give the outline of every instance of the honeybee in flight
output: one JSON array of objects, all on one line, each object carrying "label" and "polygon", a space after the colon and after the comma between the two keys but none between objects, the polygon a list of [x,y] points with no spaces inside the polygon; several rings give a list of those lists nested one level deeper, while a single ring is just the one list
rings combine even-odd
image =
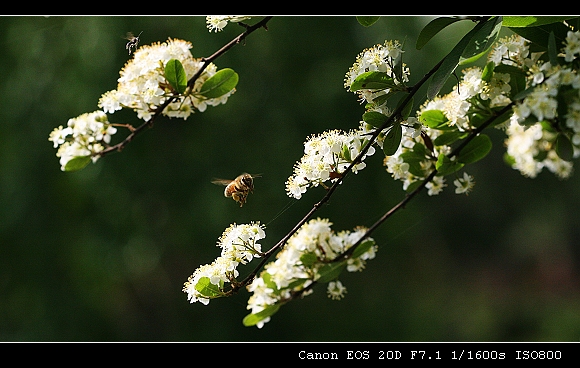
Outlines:
[{"label": "honeybee in flight", "polygon": [[251,191],[253,194],[254,186],[253,179],[261,175],[252,175],[247,173],[243,173],[233,180],[221,179],[215,179],[211,182],[218,185],[225,185],[224,194],[225,197],[232,197],[236,202],[240,203],[240,208],[245,203],[248,195]]},{"label": "honeybee in flight", "polygon": [[126,45],[126,49],[128,50],[130,56],[132,52],[132,49],[136,49],[138,45],[140,39],[140,35],[141,35],[143,31],[141,31],[138,36],[135,37],[132,32],[127,32],[125,39],[129,40]]}]

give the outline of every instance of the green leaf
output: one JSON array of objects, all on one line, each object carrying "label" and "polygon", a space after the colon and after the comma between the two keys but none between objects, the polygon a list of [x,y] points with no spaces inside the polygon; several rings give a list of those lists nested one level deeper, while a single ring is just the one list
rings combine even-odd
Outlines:
[{"label": "green leaf", "polygon": [[526,118],[525,117],[524,121],[518,121],[519,124],[523,126],[531,126],[537,123],[538,123],[537,117],[535,115],[531,114]]},{"label": "green leaf", "polygon": [[557,116],[564,116],[568,115],[569,110],[571,115],[575,109],[573,106],[575,106],[578,95],[578,90],[571,85],[562,85],[558,88],[557,101]]},{"label": "green leaf", "polygon": [[534,161],[539,162],[540,162],[546,159],[548,155],[548,152],[543,150],[539,150],[533,157]]},{"label": "green leaf", "polygon": [[399,147],[400,143],[402,139],[402,127],[399,123],[395,123],[391,128],[388,133],[387,133],[383,142],[383,151],[386,156],[390,156],[394,154]]},{"label": "green leaf", "polygon": [[348,145],[344,144],[342,146],[341,153],[341,157],[345,159],[347,162],[351,162],[352,160],[350,149]]},{"label": "green leaf", "polygon": [[372,103],[367,105],[373,106],[380,106],[384,104],[390,97],[392,95],[388,94],[382,94],[378,96],[377,96],[372,99]]},{"label": "green leaf", "polygon": [[403,52],[402,54],[401,52],[397,58],[393,60],[394,65],[392,69],[392,73],[394,74],[394,79],[400,81],[404,80],[403,75]]},{"label": "green leaf", "polygon": [[362,117],[364,122],[373,126],[377,128],[381,127],[387,120],[389,118],[385,115],[375,111],[369,111],[364,113]]},{"label": "green leaf", "polygon": [[510,166],[514,166],[516,163],[516,161],[514,157],[510,155],[509,155],[506,151],[503,156],[503,159],[506,164]]},{"label": "green leaf", "polygon": [[412,151],[418,155],[425,157],[427,154],[427,150],[425,145],[419,142],[417,142],[413,145],[412,150]]},{"label": "green leaf", "polygon": [[457,130],[451,130],[453,131],[449,131],[445,132],[437,137],[433,142],[435,145],[439,146],[446,145],[450,145],[460,139],[464,137],[466,133],[465,132],[461,132]]},{"label": "green leaf", "polygon": [[357,77],[350,86],[350,90],[354,92],[361,89],[383,89],[392,88],[396,86],[393,80],[387,73],[375,71],[370,71],[362,74]]},{"label": "green leaf", "polygon": [[476,128],[480,127],[483,123],[487,122],[491,117],[490,115],[481,113],[482,112],[475,112],[470,116],[469,120],[471,125]]},{"label": "green leaf", "polygon": [[426,175],[421,164],[425,160],[425,156],[420,155],[412,151],[407,151],[409,152],[401,153],[401,157],[403,161],[409,164],[409,172],[414,175],[420,177]]},{"label": "green leaf", "polygon": [[482,80],[486,82],[490,82],[493,76],[494,69],[495,63],[492,61],[491,61],[487,63],[482,73]]},{"label": "green leaf", "polygon": [[320,276],[316,281],[320,283],[326,283],[330,281],[335,280],[346,267],[346,261],[340,261],[342,262],[337,262],[326,264],[319,269],[318,273]]},{"label": "green leaf", "polygon": [[504,16],[503,19],[503,26],[508,27],[531,27],[554,23],[561,22],[568,19],[572,19],[574,17],[566,16]]},{"label": "green leaf", "polygon": [[460,152],[457,157],[457,161],[466,164],[472,163],[480,160],[486,156],[490,151],[492,147],[492,143],[490,138],[484,134],[479,134],[466,145]]},{"label": "green leaf", "polygon": [[[295,290],[303,288],[306,281],[310,281],[310,279],[308,278],[302,278],[300,279],[296,279],[288,284],[288,285],[282,288],[282,290]],[[277,295],[281,295],[276,286],[273,290],[277,291],[273,294]]]},{"label": "green leaf", "polygon": [[409,172],[414,175],[420,177],[424,176],[424,171],[422,163],[425,159],[425,156],[413,151],[408,151],[401,154],[400,156],[405,163],[409,164]]},{"label": "green leaf", "polygon": [[242,322],[244,326],[249,327],[255,325],[266,318],[271,316],[277,312],[280,308],[280,304],[275,304],[267,307],[263,310],[255,314],[250,314],[244,317]]},{"label": "green leaf", "polygon": [[201,294],[209,298],[213,297],[217,297],[223,295],[223,293],[218,286],[213,284],[210,282],[210,278],[206,277],[201,277],[195,287],[196,291],[197,291]]},{"label": "green leaf", "polygon": [[[473,58],[481,56],[487,48],[491,47],[491,39],[496,37],[501,24],[501,17],[497,18],[495,17],[486,21],[480,22],[457,43],[457,44],[444,59],[439,69],[434,73],[427,91],[427,98],[432,99],[437,95],[449,77],[454,71],[461,61],[471,61]],[[486,46],[484,49],[482,46]]]},{"label": "green leaf", "polygon": [[573,155],[574,151],[572,143],[566,135],[562,134],[558,134],[556,141],[556,152],[559,157],[563,160],[568,161],[573,161]]},{"label": "green leaf", "polygon": [[261,273],[260,276],[263,280],[266,286],[271,289],[277,291],[278,289],[276,283],[272,279],[273,277],[267,272],[265,271]]},{"label": "green leaf", "polygon": [[458,160],[451,160],[443,153],[439,155],[436,165],[436,168],[439,174],[444,176],[455,172],[461,169],[465,164],[457,161]]},{"label": "green leaf", "polygon": [[536,86],[530,86],[528,88],[518,92],[511,97],[512,100],[517,101],[522,100],[530,94],[535,90]]},{"label": "green leaf", "polygon": [[[510,93],[510,99],[518,100],[526,96],[521,94],[526,88],[526,73],[521,69],[510,65],[500,64],[494,68],[494,73],[501,73],[510,75],[510,79],[509,84],[511,88]],[[529,91],[533,90],[533,88]]]},{"label": "green leaf", "polygon": [[448,120],[444,113],[440,110],[428,110],[422,112],[418,120],[423,124],[431,128],[437,128],[447,123]]},{"label": "green leaf", "polygon": [[553,32],[550,32],[548,39],[548,52],[549,60],[551,65],[554,66],[558,65],[558,51],[555,39],[555,36]]},{"label": "green leaf", "polygon": [[207,98],[218,98],[231,91],[236,87],[239,80],[239,76],[233,69],[229,68],[225,68],[218,71],[203,84],[199,93],[200,94]]},{"label": "green leaf", "polygon": [[316,255],[313,253],[304,253],[304,254],[300,256],[300,260],[306,267],[310,267],[315,264],[318,260]]},{"label": "green leaf", "polygon": [[418,37],[416,44],[416,48],[419,50],[431,39],[438,33],[446,27],[462,19],[453,17],[439,17],[429,22],[421,31]]},{"label": "green leaf", "polygon": [[381,17],[379,16],[356,16],[356,18],[359,23],[360,24],[365,27],[368,27],[375,23]]},{"label": "green leaf", "polygon": [[[491,127],[499,125],[510,119],[513,113],[513,110],[510,109],[501,114],[502,115],[497,116],[490,126]],[[494,109],[496,113],[499,112],[498,110],[502,109],[498,107]]]},{"label": "green leaf", "polygon": [[185,70],[182,64],[179,60],[175,59],[171,59],[166,63],[164,73],[165,78],[177,93],[182,94],[184,93],[187,86],[187,79]]},{"label": "green leaf", "polygon": [[64,171],[69,172],[77,171],[78,170],[82,169],[88,165],[91,161],[91,157],[89,156],[78,156],[73,158],[68,161],[64,168]]},{"label": "green leaf", "polygon": [[371,247],[375,245],[375,242],[367,239],[357,246],[352,255],[352,258],[357,258],[364,254],[366,252],[371,249]]},{"label": "green leaf", "polygon": [[[412,109],[414,104],[414,100],[412,97],[408,102],[403,108],[400,113],[403,120],[407,120],[412,111]],[[397,106],[397,109],[400,105],[405,99],[407,97],[403,97],[399,102]]]},{"label": "green leaf", "polygon": [[443,60],[442,64],[434,74],[429,85],[427,93],[427,98],[432,99],[437,95],[450,75],[456,68],[463,53],[475,31],[480,29],[483,23],[479,23],[478,25],[462,38]]},{"label": "green leaf", "polygon": [[565,40],[567,32],[569,28],[561,22],[552,23],[531,27],[510,27],[510,29],[524,38],[532,42],[534,46],[538,47],[544,51],[548,50],[549,38],[550,33],[553,32],[555,39],[557,45],[561,45],[564,40]]},{"label": "green leaf", "polygon": [[502,17],[493,17],[485,22],[481,28],[473,35],[461,56],[459,65],[463,65],[471,63],[475,61],[485,54],[487,54],[499,37],[502,24]]},{"label": "green leaf", "polygon": [[409,185],[406,190],[406,193],[410,193],[417,189],[418,187],[422,185],[424,181],[422,180],[417,180],[419,181],[415,181],[410,184]]}]

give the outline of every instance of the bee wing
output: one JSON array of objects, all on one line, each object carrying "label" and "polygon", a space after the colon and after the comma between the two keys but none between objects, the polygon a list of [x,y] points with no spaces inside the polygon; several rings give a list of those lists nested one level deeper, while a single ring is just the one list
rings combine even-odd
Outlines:
[{"label": "bee wing", "polygon": [[246,172],[243,173],[239,175],[241,176],[238,176],[238,178],[243,176],[246,175],[250,176],[253,180],[253,178],[257,178],[262,176],[262,174],[250,174]]},{"label": "bee wing", "polygon": [[225,185],[225,186],[229,185],[232,181],[233,180],[223,179],[214,178],[211,182],[214,184],[219,185]]},{"label": "bee wing", "polygon": [[125,37],[124,38],[128,40],[132,40],[134,37],[133,33],[131,32],[127,32]]}]

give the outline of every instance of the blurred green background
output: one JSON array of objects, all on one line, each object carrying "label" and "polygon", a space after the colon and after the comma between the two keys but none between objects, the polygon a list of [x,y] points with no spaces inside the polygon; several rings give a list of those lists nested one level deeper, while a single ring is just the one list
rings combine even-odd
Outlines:
[{"label": "blurred green background", "polygon": [[[343,89],[344,76],[360,51],[391,38],[405,42],[405,59],[411,70],[411,84],[419,80],[472,26],[467,22],[455,23],[419,52],[414,47],[418,33],[431,17],[382,17],[373,27],[363,28],[354,17],[274,17],[266,30],[259,30],[214,62],[220,68],[231,67],[240,74],[239,87],[228,103],[191,116],[188,120],[162,118],[119,153],[112,154],[76,173],[62,173],[49,134],[54,128],[83,113],[95,111],[100,94],[116,88],[119,71],[128,59],[123,37],[128,30],[141,35],[141,45],[178,37],[193,42],[193,56],[209,56],[241,32],[243,28],[231,23],[220,33],[208,33],[204,17],[0,17],[0,341],[565,341],[580,341],[580,218],[579,174],[564,182],[547,172],[529,180],[502,163],[503,135],[491,131],[495,150],[484,160],[468,168],[478,184],[469,196],[453,194],[453,184],[440,196],[421,194],[373,234],[380,249],[365,271],[340,277],[349,292],[341,302],[327,299],[324,286],[316,288],[314,294],[285,306],[261,329],[241,325],[249,295],[245,290],[231,298],[212,301],[209,305],[189,304],[182,285],[199,265],[210,263],[220,253],[215,241],[230,224],[259,221],[267,225],[264,248],[269,249],[324,195],[323,188],[312,189],[298,202],[286,197],[284,183],[303,154],[303,141],[310,135],[337,128],[346,130],[357,127],[363,110],[355,95]],[[380,152],[367,159],[367,168],[348,178],[316,216],[330,218],[336,231],[370,225],[405,196],[400,182],[394,182],[383,166]],[[210,183],[213,177],[233,178],[244,171],[263,174],[256,182],[256,190],[243,208],[223,196],[223,189]],[[139,124],[132,112],[116,112],[110,122]]]}]

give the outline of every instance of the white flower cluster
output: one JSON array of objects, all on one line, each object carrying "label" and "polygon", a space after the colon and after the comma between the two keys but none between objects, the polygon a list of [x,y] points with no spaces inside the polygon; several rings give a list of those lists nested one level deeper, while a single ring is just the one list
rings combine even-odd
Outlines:
[{"label": "white flower cluster", "polygon": [[207,27],[211,33],[212,31],[217,32],[215,33],[222,31],[229,22],[239,22],[252,18],[249,16],[206,16]]},{"label": "white flower cluster", "polygon": [[[294,292],[299,292],[319,279],[321,270],[329,265],[328,261],[343,253],[361,238],[367,230],[363,228],[357,228],[353,232],[345,231],[334,233],[331,228],[332,223],[325,219],[313,219],[301,227],[288,241],[284,249],[278,253],[276,261],[267,264],[261,274],[246,288],[254,294],[249,298],[247,308],[255,315],[266,308],[289,300]],[[367,238],[372,244],[369,249],[356,258],[349,258],[346,262],[347,271],[354,272],[363,270],[367,260],[373,259],[378,248],[374,243],[373,239]],[[339,299],[343,297],[347,289],[337,280],[329,281],[327,292],[332,299]],[[256,327],[260,328],[269,321],[270,316],[258,322]],[[306,293],[313,293],[311,289]]]},{"label": "white flower cluster", "polygon": [[[518,68],[527,75],[525,84],[532,89],[523,100],[517,103],[510,118],[497,127],[504,128],[508,137],[505,142],[512,167],[529,177],[534,177],[545,167],[563,179],[572,173],[572,163],[561,158],[556,152],[556,139],[558,132],[554,127],[558,118],[569,132],[575,158],[580,155],[580,76],[567,64],[555,66],[540,60],[540,54],[530,53],[527,41],[519,36],[515,35],[500,39],[487,58],[497,67],[503,64]],[[463,78],[451,93],[434,99],[424,104],[418,112],[417,116],[428,110],[440,110],[448,121],[447,126],[458,130],[458,134],[467,133],[477,128],[473,120],[477,112],[483,112],[482,105],[486,109],[502,107],[512,104],[511,75],[500,70],[494,71],[491,80],[483,80],[483,70],[477,66],[463,70]],[[399,150],[393,155],[385,158],[384,163],[394,179],[403,181],[403,189],[407,190],[412,183],[425,179],[432,171],[439,155],[451,153],[451,147],[443,143],[435,144],[437,137],[448,131],[424,126],[422,135],[414,137],[404,134]],[[580,46],[576,46],[580,32],[569,32],[562,55],[577,55]],[[454,181],[457,193],[469,193],[474,183],[473,178],[465,173]],[[429,195],[436,195],[446,187],[445,178],[439,175],[426,185]],[[565,93],[568,109],[564,116],[558,117],[558,101],[563,99],[561,93]],[[420,169],[411,165],[420,160]]]},{"label": "white flower cluster", "polygon": [[[364,135],[366,131],[361,123],[361,127],[358,130],[347,132],[336,130],[327,131],[322,134],[310,136],[304,144],[304,154],[300,162],[296,163],[294,167],[294,174],[286,181],[286,190],[288,195],[299,200],[304,192],[311,186],[315,187],[320,184],[324,186],[324,182],[328,181],[335,182],[342,176],[342,174],[358,155],[368,142]],[[363,169],[366,165],[363,161],[366,157],[372,155],[375,151],[373,147],[369,147],[368,151],[364,155],[359,163],[353,166],[352,172],[356,174],[359,170]]]},{"label": "white flower cluster", "polygon": [[[395,70],[399,58],[403,52],[401,45],[398,40],[387,40],[382,45],[378,44],[373,47],[363,50],[356,58],[355,62],[349,69],[345,76],[344,86],[349,92],[352,84],[357,78],[364,73],[374,71],[386,73],[389,77],[393,78],[393,82],[398,85],[408,82],[409,70],[404,63],[401,65],[402,71],[400,76],[398,77]],[[382,113],[381,108],[386,108],[386,97],[391,91],[390,87],[382,90],[366,89],[361,89],[355,92],[359,96],[361,100],[375,105],[375,109]]]},{"label": "white flower cluster", "polygon": [[116,133],[117,129],[108,122],[107,115],[102,111],[89,112],[74,118],[69,119],[66,129],[60,126],[52,131],[49,136],[49,140],[53,142],[54,148],[58,148],[56,156],[60,158],[61,170],[65,170],[67,163],[72,159],[80,156],[85,157],[90,156],[94,163],[100,156],[97,154],[104,149],[104,145],[109,143],[112,135]]},{"label": "white flower cluster", "polygon": [[[425,103],[416,114],[420,116],[424,111],[435,110],[441,111],[449,121],[448,126],[457,128],[461,132],[467,132],[475,128],[469,118],[472,107],[472,99],[489,100],[490,107],[509,105],[510,101],[505,95],[512,89],[509,84],[510,74],[494,73],[492,79],[488,82],[482,81],[482,69],[478,67],[473,67],[463,70],[464,75],[460,83],[454,87],[453,91],[443,96],[439,96]],[[421,159],[421,171],[410,172],[410,166],[404,159],[408,153],[419,148],[414,145],[418,143],[425,147],[425,139],[432,143],[444,131],[424,126],[422,135],[416,135],[404,134],[399,149],[394,155],[385,157],[384,163],[394,179],[403,181],[403,189],[407,190],[412,183],[424,180],[434,168],[437,157],[441,154],[447,154],[451,153],[451,147],[444,144],[431,146],[432,151],[428,152],[423,148],[425,152]],[[474,183],[472,176],[466,174],[454,181],[457,194],[463,193],[468,194],[473,187]],[[426,185],[429,195],[437,195],[447,186],[445,178],[441,176],[437,176]]]},{"label": "white flower cluster", "polygon": [[120,72],[117,89],[104,93],[99,100],[99,105],[106,113],[112,113],[123,108],[129,108],[134,110],[140,119],[148,122],[159,107],[171,98],[176,98],[162,113],[167,116],[186,119],[195,110],[202,112],[209,106],[216,106],[227,102],[228,97],[235,92],[235,89],[218,98],[206,98],[198,93],[205,81],[217,72],[217,68],[213,63],[208,65],[197,80],[191,90],[187,89],[184,94],[178,94],[170,85],[164,76],[165,66],[170,59],[178,59],[184,67],[188,81],[203,65],[203,61],[193,57],[190,51],[192,47],[191,43],[183,40],[169,38],[167,42],[143,46],[136,50],[132,59],[128,61]]},{"label": "white flower cluster", "polygon": [[[498,41],[488,55],[488,60],[494,62],[495,65],[503,64],[520,67],[530,67],[534,64],[533,60],[529,58],[529,48],[526,40],[518,35],[510,35],[512,36],[505,37]],[[533,58],[537,58],[537,53]]]},{"label": "white flower cluster", "polygon": [[[518,170],[526,177],[534,178],[545,167],[559,177],[564,178],[568,177],[572,172],[572,163],[561,159],[556,153],[549,142],[553,142],[555,134],[543,129],[541,123],[537,123],[529,127],[525,127],[517,123],[512,121],[506,131],[508,137],[506,141],[507,153],[512,160],[512,167]],[[538,161],[538,157],[544,158]]]},{"label": "white flower cluster", "polygon": [[[572,163],[563,159],[557,154],[555,141],[558,134],[552,127],[556,120],[560,120],[562,127],[570,130],[573,149],[573,157],[580,157],[580,75],[568,65],[552,65],[548,62],[525,60],[521,63],[529,67],[528,72],[528,84],[535,88],[515,107],[506,132],[508,136],[506,140],[507,152],[512,161],[512,167],[518,170],[524,175],[532,178],[542,171],[544,167],[561,178],[566,178],[571,175],[573,167]],[[572,62],[580,51],[580,32],[568,32],[563,52],[567,62]],[[559,110],[558,101],[566,101],[567,110],[564,116],[558,116]],[[516,55],[518,50],[513,50]]]},{"label": "white flower cluster", "polygon": [[472,67],[462,71],[463,77],[459,84],[453,87],[453,91],[443,96],[437,96],[433,100],[429,101],[420,109],[419,114],[424,111],[433,110],[441,110],[449,121],[449,125],[457,127],[462,132],[472,130],[474,127],[470,121],[469,114],[471,111],[473,98],[478,98],[482,100],[490,100],[490,108],[507,105],[512,101],[505,96],[511,91],[510,80],[510,75],[503,73],[494,73],[491,81],[487,82],[482,80],[482,69],[478,67]]},{"label": "white flower cluster", "polygon": [[196,269],[184,285],[183,292],[188,293],[188,300],[192,303],[198,301],[206,305],[209,303],[211,296],[206,294],[201,293],[198,289],[198,284],[201,279],[205,278],[209,279],[209,283],[219,289],[223,288],[224,283],[234,281],[239,274],[236,267],[240,264],[246,264],[254,258],[258,258],[262,255],[261,246],[258,241],[265,238],[265,234],[264,227],[257,223],[239,225],[233,224],[224,231],[218,242],[217,246],[222,248],[221,254],[215,261],[210,264],[203,265]]}]

